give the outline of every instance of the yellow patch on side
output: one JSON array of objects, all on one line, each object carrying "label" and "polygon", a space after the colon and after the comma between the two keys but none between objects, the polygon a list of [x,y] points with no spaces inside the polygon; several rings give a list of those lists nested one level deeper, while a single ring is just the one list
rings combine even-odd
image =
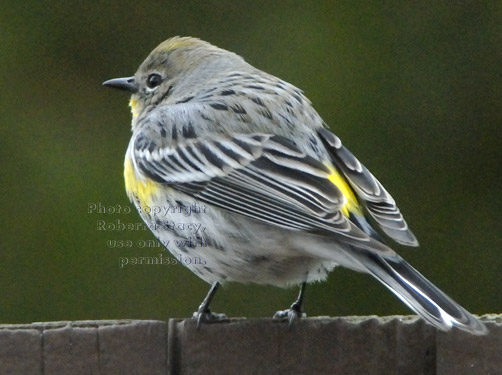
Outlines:
[{"label": "yellow patch on side", "polygon": [[151,180],[147,180],[143,181],[137,178],[132,162],[127,158],[124,165],[124,174],[126,191],[129,197],[136,196],[139,200],[141,205],[145,212],[149,212],[148,208],[152,209],[152,197],[158,193],[160,188],[159,184]]},{"label": "yellow patch on side", "polygon": [[129,101],[129,105],[131,109],[131,111],[133,118],[135,118],[137,117],[139,113],[138,104],[137,100],[136,100],[132,98]]},{"label": "yellow patch on side", "polygon": [[345,203],[342,207],[342,212],[347,218],[350,212],[355,212],[359,214],[362,214],[360,205],[354,192],[346,180],[344,176],[339,173],[334,167],[327,163],[325,164],[330,171],[330,176],[329,174],[328,179],[338,188],[345,198]]}]

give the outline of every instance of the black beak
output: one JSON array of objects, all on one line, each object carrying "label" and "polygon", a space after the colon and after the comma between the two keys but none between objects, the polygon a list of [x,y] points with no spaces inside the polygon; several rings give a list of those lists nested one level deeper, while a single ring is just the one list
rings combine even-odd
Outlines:
[{"label": "black beak", "polygon": [[133,77],[121,78],[111,79],[104,82],[103,85],[122,90],[127,91],[134,93],[138,92],[138,87],[135,81],[134,75]]}]

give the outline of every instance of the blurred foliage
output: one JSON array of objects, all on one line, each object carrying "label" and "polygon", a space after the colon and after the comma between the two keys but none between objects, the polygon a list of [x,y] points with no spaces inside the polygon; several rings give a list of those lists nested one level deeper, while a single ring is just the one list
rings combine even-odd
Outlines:
[{"label": "blurred foliage", "polygon": [[[109,249],[107,239],[147,240],[154,238],[148,231],[97,231],[97,220],[139,222],[137,213],[89,214],[88,204],[130,207],[123,188],[122,171],[123,159],[130,135],[127,96],[100,86],[105,79],[131,75],[150,51],[163,40],[175,35],[193,35],[244,56],[249,62],[302,88],[328,124],[393,194],[421,243],[420,250],[397,248],[403,256],[460,303],[475,313],[502,311],[500,287],[502,264],[500,214],[501,210],[500,155],[502,113],[502,3],[498,1],[410,1],[317,1],[313,2],[285,1],[104,1],[4,1],[0,18],[0,81],[1,87],[0,136],[0,319],[1,323],[59,320],[117,318],[165,319],[191,315],[209,287],[182,266],[119,266],[119,257],[168,255],[161,249]],[[407,309],[372,278],[344,270],[335,270],[326,282],[308,288],[306,305],[309,315],[374,314],[409,313]],[[228,284],[216,297],[213,308],[233,316],[269,316],[292,302],[298,291],[262,286]]]}]

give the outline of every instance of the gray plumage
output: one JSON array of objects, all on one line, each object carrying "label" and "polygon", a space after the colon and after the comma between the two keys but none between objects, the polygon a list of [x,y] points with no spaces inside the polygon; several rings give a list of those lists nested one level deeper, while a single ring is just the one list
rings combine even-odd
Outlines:
[{"label": "gray plumage", "polygon": [[[175,256],[198,257],[205,262],[185,264],[196,274],[208,283],[232,281],[284,286],[322,280],[333,267],[339,265],[374,276],[413,310],[439,329],[447,330],[454,326],[474,334],[486,334],[486,328],[474,317],[433,285],[384,243],[379,232],[404,245],[417,246],[418,242],[408,227],[394,200],[381,184],[327,128],[302,91],[285,81],[254,68],[237,55],[194,38],[172,38],[158,46],[143,63],[133,77],[108,81],[104,84],[132,91],[133,134],[126,156],[126,185],[129,196],[155,234]],[[198,222],[204,230],[196,234],[199,246],[186,246],[186,241],[192,234],[165,225],[167,219],[180,223]],[[206,206],[205,212],[195,212],[189,216],[173,214],[169,217],[145,207],[174,206]]]}]

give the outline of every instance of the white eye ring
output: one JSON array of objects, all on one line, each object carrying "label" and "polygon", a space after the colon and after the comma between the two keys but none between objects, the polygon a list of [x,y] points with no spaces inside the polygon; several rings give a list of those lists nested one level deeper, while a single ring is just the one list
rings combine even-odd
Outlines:
[{"label": "white eye ring", "polygon": [[160,74],[156,73],[150,73],[146,79],[146,83],[147,89],[150,93],[151,92],[158,88],[163,81],[162,77]]}]

